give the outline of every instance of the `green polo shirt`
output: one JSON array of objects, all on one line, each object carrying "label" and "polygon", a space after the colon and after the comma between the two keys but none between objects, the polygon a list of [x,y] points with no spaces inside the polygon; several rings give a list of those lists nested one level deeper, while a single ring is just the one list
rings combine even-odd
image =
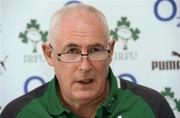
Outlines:
[{"label": "green polo shirt", "polygon": [[[128,84],[126,80],[120,81],[120,79],[115,77],[110,69],[109,73],[108,78],[110,82],[110,90],[109,94],[105,99],[104,101],[98,108],[95,115],[95,118],[154,118],[160,115],[160,113],[158,113],[162,110],[154,107],[160,107],[160,103],[157,103],[157,105],[153,106],[153,104],[156,104],[156,100],[154,99],[150,100],[136,91],[133,91],[134,83],[132,83]],[[0,117],[3,118],[11,118],[15,117],[20,118],[78,118],[78,116],[66,107],[63,104],[60,97],[58,96],[58,92],[59,86],[56,77],[55,77],[48,83],[19,98],[10,103],[3,111]],[[174,117],[174,116],[169,106],[165,100],[165,105],[168,109],[170,111],[165,111],[170,116]],[[138,87],[135,89],[140,89],[142,93],[145,92],[153,93],[151,89],[145,88],[148,91],[143,91],[144,89],[141,90],[141,86],[137,85],[134,85]],[[164,99],[162,100],[161,96],[159,99],[164,103]],[[131,88],[127,88],[128,85]]]}]

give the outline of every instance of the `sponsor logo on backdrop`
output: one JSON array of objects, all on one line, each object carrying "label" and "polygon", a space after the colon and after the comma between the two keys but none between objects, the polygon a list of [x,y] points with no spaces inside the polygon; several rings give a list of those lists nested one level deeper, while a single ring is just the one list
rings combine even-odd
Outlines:
[{"label": "sponsor logo on backdrop", "polygon": [[76,0],[71,0],[67,2],[66,2],[64,6],[71,4],[81,4],[81,2]]},{"label": "sponsor logo on backdrop", "polygon": [[0,75],[4,74],[2,73],[5,72],[7,68],[6,67],[6,61],[8,57],[9,56],[5,56],[4,58],[0,60]]},{"label": "sponsor logo on backdrop", "polygon": [[[180,3],[175,3],[179,1],[171,0],[157,0],[154,5],[154,13],[157,19],[160,19],[158,20],[165,22],[163,21],[167,21],[176,20],[177,22],[176,27],[179,27],[180,29],[180,16],[177,16],[180,14],[177,14],[179,9],[178,10],[177,4],[178,4]],[[169,9],[167,10],[167,4],[168,6]],[[165,8],[166,10],[164,10]],[[166,16],[165,14],[166,12]]]},{"label": "sponsor logo on backdrop", "polygon": [[176,52],[178,51],[173,51],[172,50],[171,55],[175,58],[177,59],[173,59],[169,60],[171,59],[165,60],[158,60],[152,61],[151,67],[152,65],[152,70],[156,71],[155,70],[161,71],[174,70],[180,70],[180,53]]},{"label": "sponsor logo on backdrop", "polygon": [[125,73],[118,75],[119,80],[120,79],[124,79],[132,82],[137,83],[137,81],[135,77],[136,76],[131,75],[133,74],[128,73]]},{"label": "sponsor logo on backdrop", "polygon": [[180,58],[180,53],[176,52],[177,51],[172,51],[172,55]]},{"label": "sponsor logo on backdrop", "polygon": [[169,103],[171,107],[175,112],[175,110],[179,112],[180,112],[180,99],[179,101],[176,97],[175,99],[175,94],[173,91],[172,92],[170,87],[165,87],[163,91],[161,91],[161,94],[166,98]]},{"label": "sponsor logo on backdrop", "polygon": [[46,31],[44,32],[40,30],[40,26],[35,19],[33,19],[30,21],[31,22],[27,24],[26,29],[25,31],[20,33],[19,36],[20,39],[21,37],[21,41],[26,44],[31,43],[33,47],[32,53],[33,51],[33,53],[37,52],[37,44],[40,42],[46,42],[47,40],[47,36],[48,32]]},{"label": "sponsor logo on backdrop", "polygon": [[[45,82],[43,78],[38,76],[32,76],[30,77],[25,81],[24,86],[24,92],[25,94],[39,86],[43,85],[44,83],[45,85]],[[38,83],[37,84],[37,82],[38,82]],[[38,85],[39,84],[41,85]]]},{"label": "sponsor logo on backdrop", "polygon": [[42,54],[39,54],[38,51],[37,47],[40,42],[46,42],[47,40],[47,38],[48,32],[46,31],[43,32],[40,28],[40,24],[38,24],[36,19],[32,19],[28,24],[27,22],[26,28],[27,29],[19,34],[19,38],[20,38],[22,43],[29,45],[32,45],[32,50],[31,48],[32,52],[31,50],[32,53],[24,55],[24,63],[30,63],[45,62],[45,61]]},{"label": "sponsor logo on backdrop", "polygon": [[128,44],[129,41],[137,41],[139,38],[140,30],[137,28],[132,28],[130,22],[127,17],[121,17],[121,19],[117,21],[117,24],[114,30],[111,30],[110,33],[111,37],[117,41],[121,41],[121,44],[123,44],[122,49],[122,51],[116,51],[114,54],[114,55],[113,59],[116,60],[136,60],[138,57],[138,53],[135,51],[130,51],[129,52],[130,48]]}]

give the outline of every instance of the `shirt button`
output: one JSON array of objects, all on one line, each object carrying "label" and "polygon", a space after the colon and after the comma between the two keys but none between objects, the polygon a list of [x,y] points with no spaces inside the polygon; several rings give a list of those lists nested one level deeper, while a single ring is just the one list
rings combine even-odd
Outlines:
[{"label": "shirt button", "polygon": [[108,107],[111,107],[111,103],[110,104],[109,102]]},{"label": "shirt button", "polygon": [[112,96],[111,101],[114,101],[116,99],[113,97]]}]

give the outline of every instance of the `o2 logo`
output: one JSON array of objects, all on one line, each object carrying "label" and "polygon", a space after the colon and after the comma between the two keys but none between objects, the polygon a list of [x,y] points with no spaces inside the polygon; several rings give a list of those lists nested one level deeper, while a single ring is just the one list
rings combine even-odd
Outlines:
[{"label": "o2 logo", "polygon": [[29,77],[25,82],[24,87],[24,92],[25,94],[29,92],[31,90],[39,86],[39,83],[41,85],[45,84],[45,83],[44,79],[38,76],[31,76],[33,77]]},{"label": "o2 logo", "polygon": [[75,4],[81,4],[81,2],[76,0],[70,0],[72,1],[68,1],[67,4],[66,2],[64,6],[71,4],[77,3]]},{"label": "o2 logo", "polygon": [[[169,21],[173,19],[176,15],[178,8],[177,10],[177,6],[175,0],[158,0],[155,2],[154,9],[154,13],[157,18],[158,19],[162,21]],[[159,10],[161,7],[161,5],[166,5],[163,3],[165,3],[171,6],[171,14],[170,12],[167,16],[163,16],[159,11]],[[180,27],[180,21],[178,21],[177,27]],[[180,16],[177,16],[177,19],[180,19]]]},{"label": "o2 logo", "polygon": [[128,73],[125,73],[117,76],[120,78],[121,80],[121,78],[131,81],[135,83],[137,83],[137,82],[136,78],[132,75]]}]

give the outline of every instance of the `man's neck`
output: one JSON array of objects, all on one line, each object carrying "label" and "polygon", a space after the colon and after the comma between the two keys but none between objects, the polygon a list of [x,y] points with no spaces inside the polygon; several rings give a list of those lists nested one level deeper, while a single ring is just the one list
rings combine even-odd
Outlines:
[{"label": "man's neck", "polygon": [[105,86],[105,90],[104,88],[105,91],[98,97],[89,101],[80,101],[82,102],[78,101],[79,102],[75,101],[71,100],[72,99],[67,99],[65,100],[62,95],[60,92],[60,95],[62,99],[63,104],[68,108],[78,115],[81,118],[93,118],[99,105],[103,102],[105,98],[108,94],[109,90],[110,86],[109,88],[109,83],[108,78]]}]

